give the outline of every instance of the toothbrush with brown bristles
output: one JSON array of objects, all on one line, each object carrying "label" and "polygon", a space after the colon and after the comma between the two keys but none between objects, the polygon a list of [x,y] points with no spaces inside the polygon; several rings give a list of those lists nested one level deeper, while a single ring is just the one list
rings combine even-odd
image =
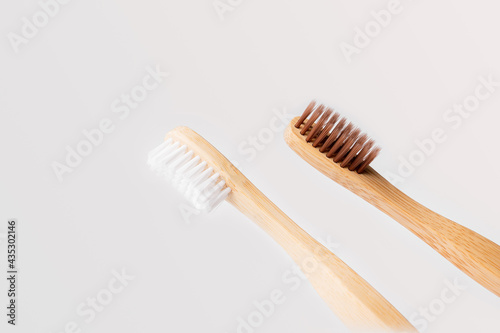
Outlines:
[{"label": "toothbrush with brown bristles", "polygon": [[313,101],[308,106],[302,116],[294,119],[286,129],[285,138],[288,145],[302,158],[325,175],[362,198],[397,221],[429,245],[457,267],[493,293],[500,297],[500,246],[477,233],[438,214],[418,203],[403,193],[369,166],[381,150],[369,137],[331,109],[323,105],[318,105]]},{"label": "toothbrush with brown bristles", "polygon": [[264,195],[225,157],[208,142],[189,128],[179,127],[168,133],[164,143],[150,153],[148,162],[153,169],[172,183],[196,208],[208,212],[224,200],[230,203],[259,226],[278,242],[305,273],[312,285],[333,311],[352,331],[370,332],[417,332],[415,328],[381,295],[369,284],[341,260],[297,225]]}]

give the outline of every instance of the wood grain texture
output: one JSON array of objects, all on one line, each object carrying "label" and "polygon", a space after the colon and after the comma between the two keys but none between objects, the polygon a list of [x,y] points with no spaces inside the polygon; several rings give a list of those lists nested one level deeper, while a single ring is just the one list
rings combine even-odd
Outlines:
[{"label": "wood grain texture", "polygon": [[166,139],[172,138],[186,145],[196,154],[206,161],[220,174],[232,191],[226,200],[252,220],[264,230],[281,245],[305,273],[312,285],[333,311],[352,331],[361,332],[417,332],[415,328],[384,298],[370,285],[342,261],[308,234],[296,224],[265,196],[228,160],[209,143],[191,129],[184,127],[179,127],[168,133]]},{"label": "wood grain texture", "polygon": [[448,219],[434,212],[415,201],[400,191],[372,168],[368,167],[364,173],[360,174],[341,167],[306,141],[294,125],[298,119],[298,117],[290,123],[286,130],[285,139],[289,146],[300,156],[315,168],[331,179],[348,189],[385,213],[411,231],[457,267],[486,288],[500,297],[500,246],[475,232]]}]

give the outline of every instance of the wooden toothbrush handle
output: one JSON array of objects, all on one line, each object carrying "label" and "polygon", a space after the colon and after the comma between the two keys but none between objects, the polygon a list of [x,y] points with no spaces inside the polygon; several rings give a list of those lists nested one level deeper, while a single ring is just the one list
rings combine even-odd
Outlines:
[{"label": "wooden toothbrush handle", "polygon": [[357,193],[361,196],[404,226],[428,244],[457,267],[486,288],[500,297],[500,246],[481,235],[430,210],[409,197],[399,190],[371,168],[361,175],[365,180],[365,190],[369,189],[368,193]]},{"label": "wooden toothbrush handle", "polygon": [[346,264],[303,230],[278,208],[242,175],[238,175],[238,179],[244,179],[240,184],[236,184],[227,200],[233,205],[256,223],[278,242],[293,259],[302,270],[318,293],[326,302],[334,313],[353,331],[372,332],[417,332],[415,328],[381,295],[377,291]]}]

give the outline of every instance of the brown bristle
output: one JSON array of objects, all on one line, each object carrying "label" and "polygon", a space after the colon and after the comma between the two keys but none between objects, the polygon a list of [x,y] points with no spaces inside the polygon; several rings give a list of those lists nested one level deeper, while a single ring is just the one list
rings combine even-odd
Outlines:
[{"label": "brown bristle", "polygon": [[377,156],[381,149],[375,146],[374,141],[358,129],[352,124],[331,109],[323,105],[316,105],[316,101],[312,101],[306,109],[295,125],[306,138],[306,142],[312,142],[312,145],[341,166],[350,170],[362,173]]},{"label": "brown bristle", "polygon": [[298,121],[295,126],[296,128],[300,128],[300,127],[313,110],[315,105],[315,101],[312,101],[306,109]]}]

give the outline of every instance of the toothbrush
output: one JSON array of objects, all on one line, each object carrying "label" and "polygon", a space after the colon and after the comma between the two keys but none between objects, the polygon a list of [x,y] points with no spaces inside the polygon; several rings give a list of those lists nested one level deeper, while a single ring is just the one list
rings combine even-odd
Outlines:
[{"label": "toothbrush", "polygon": [[376,332],[417,332],[415,328],[382,296],[370,285],[342,261],[303,230],[266,197],[226,158],[209,143],[194,131],[186,127],[178,127],[167,134],[164,143],[149,153],[148,165],[168,180],[199,210],[209,212],[224,200],[231,204],[258,225],[280,244],[305,273],[313,286],[335,314],[353,331]]},{"label": "toothbrush", "polygon": [[318,105],[313,101],[308,106],[302,116],[293,119],[285,132],[285,141],[302,158],[325,175],[362,198],[397,221],[429,245],[457,267],[480,284],[500,297],[500,246],[475,232],[440,215],[423,206],[404,194],[369,166],[380,150],[368,136],[331,109],[323,105]]}]

